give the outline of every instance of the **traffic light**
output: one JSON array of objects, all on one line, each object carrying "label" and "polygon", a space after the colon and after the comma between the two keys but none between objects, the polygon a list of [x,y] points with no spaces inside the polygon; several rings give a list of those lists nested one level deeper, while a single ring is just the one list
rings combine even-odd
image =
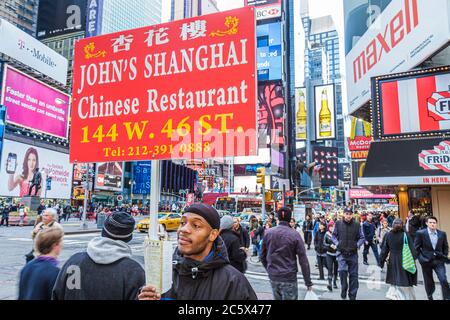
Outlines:
[{"label": "traffic light", "polygon": [[265,200],[266,202],[271,201],[273,200],[272,196],[272,192],[269,190],[270,191],[265,191]]},{"label": "traffic light", "polygon": [[257,168],[257,184],[265,185],[265,169],[264,167],[261,167]]}]

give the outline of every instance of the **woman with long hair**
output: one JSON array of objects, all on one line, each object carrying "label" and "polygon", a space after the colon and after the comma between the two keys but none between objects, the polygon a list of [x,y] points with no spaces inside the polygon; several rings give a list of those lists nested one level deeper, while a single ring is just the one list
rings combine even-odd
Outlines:
[{"label": "woman with long hair", "polygon": [[417,258],[416,252],[410,236],[404,231],[403,223],[402,220],[397,218],[393,222],[391,231],[385,235],[381,252],[380,261],[380,267],[383,267],[384,263],[388,261],[387,267],[386,282],[391,285],[387,297],[396,300],[416,300],[415,295],[414,288],[417,284],[417,270],[413,273],[404,269],[403,266],[403,249],[404,245],[408,246],[414,260]]},{"label": "woman with long hair", "polygon": [[[39,168],[39,158],[38,153],[36,149],[31,146],[26,152],[22,166],[22,173],[14,177],[13,173],[9,174],[8,185],[8,190],[11,191],[15,189],[19,184],[20,186],[19,198],[28,195],[30,185],[36,168]],[[41,195],[42,185],[36,195],[39,196]]]}]

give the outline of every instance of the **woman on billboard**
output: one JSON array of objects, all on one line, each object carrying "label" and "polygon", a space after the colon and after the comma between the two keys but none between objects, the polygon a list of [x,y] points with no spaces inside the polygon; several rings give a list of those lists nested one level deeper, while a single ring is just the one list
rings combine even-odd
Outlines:
[{"label": "woman on billboard", "polygon": [[[7,166],[6,170],[9,175],[8,184],[8,191],[13,191],[19,184],[20,188],[19,196],[22,197],[28,195],[30,185],[34,175],[36,168],[39,168],[39,158],[38,153],[36,149],[31,146],[26,152],[23,162],[22,169],[22,173],[15,176],[17,165],[17,155],[10,153],[7,160]],[[36,196],[41,196],[42,186],[37,190]]]}]

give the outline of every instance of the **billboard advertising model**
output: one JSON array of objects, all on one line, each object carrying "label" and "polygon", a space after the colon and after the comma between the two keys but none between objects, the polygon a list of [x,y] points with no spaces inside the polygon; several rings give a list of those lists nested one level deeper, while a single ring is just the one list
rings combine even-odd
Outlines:
[{"label": "billboard advertising model", "polygon": [[36,167],[42,172],[42,185],[37,195],[41,197],[45,196],[45,184],[47,176],[52,178],[51,189],[47,191],[47,198],[64,199],[69,199],[71,195],[72,181],[72,166],[69,162],[69,155],[51,150],[25,144],[10,140],[4,140],[3,151],[1,159],[0,178],[0,195],[8,197],[22,197],[28,195],[31,180]]},{"label": "billboard advertising model", "polygon": [[1,103],[7,107],[7,122],[36,131],[65,139],[67,138],[67,125],[70,102],[70,96],[43,83],[7,65],[4,72]]}]

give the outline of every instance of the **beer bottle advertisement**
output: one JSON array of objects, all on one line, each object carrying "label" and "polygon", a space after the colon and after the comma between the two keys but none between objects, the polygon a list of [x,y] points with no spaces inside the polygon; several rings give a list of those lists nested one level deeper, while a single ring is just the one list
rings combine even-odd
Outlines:
[{"label": "beer bottle advertisement", "polygon": [[315,86],[315,107],[316,129],[316,140],[335,139],[336,136],[335,131],[335,113],[334,90],[334,85],[325,85],[321,86]]},{"label": "beer bottle advertisement", "polygon": [[306,95],[306,88],[297,88],[295,94],[295,102],[296,110],[295,108],[296,120],[295,119],[296,127],[296,140],[306,140],[307,136],[307,117],[306,100],[307,102]]}]

